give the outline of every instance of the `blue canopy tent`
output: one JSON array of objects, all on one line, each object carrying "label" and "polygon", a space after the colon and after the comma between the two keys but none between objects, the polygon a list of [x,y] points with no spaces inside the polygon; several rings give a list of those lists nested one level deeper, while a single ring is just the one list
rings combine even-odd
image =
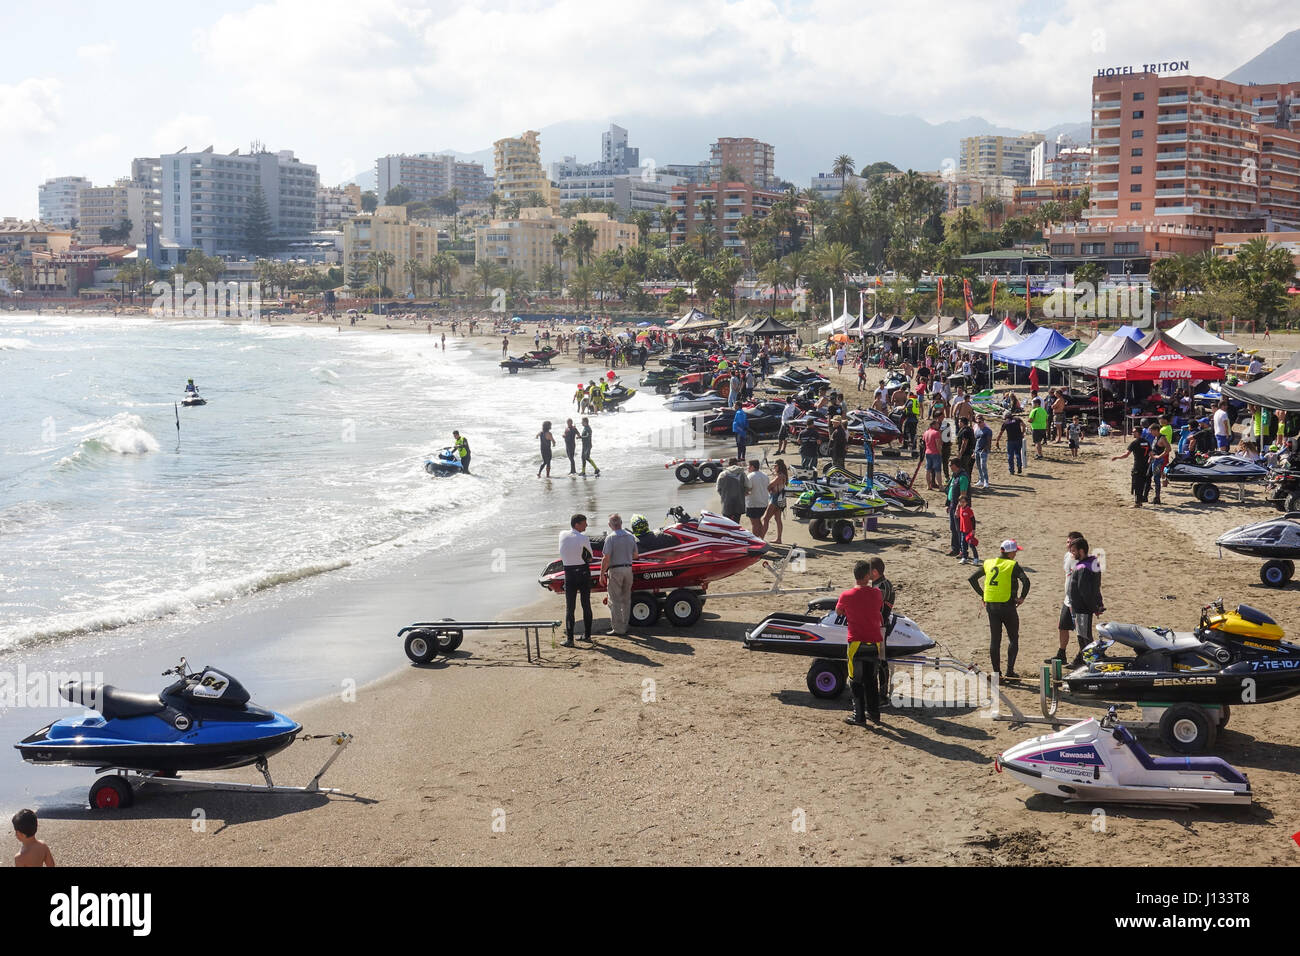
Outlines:
[{"label": "blue canopy tent", "polygon": [[1132,327],[1128,325],[1124,325],[1110,334],[1113,336],[1124,336],[1139,342],[1146,334],[1141,330]]},{"label": "blue canopy tent", "polygon": [[1054,329],[1047,327],[1040,327],[1022,341],[1005,349],[993,352],[993,358],[1016,366],[1029,367],[1035,362],[1059,354],[1072,344],[1070,340]]}]

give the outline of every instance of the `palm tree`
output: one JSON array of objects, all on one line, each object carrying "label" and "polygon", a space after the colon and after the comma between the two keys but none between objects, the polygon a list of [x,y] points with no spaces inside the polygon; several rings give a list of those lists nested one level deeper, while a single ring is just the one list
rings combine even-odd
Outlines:
[{"label": "palm tree", "polygon": [[380,281],[380,272],[382,260],[379,252],[370,252],[366,259],[366,262],[375,279],[375,286],[382,287]]},{"label": "palm tree", "polygon": [[680,278],[694,286],[695,282],[699,277],[704,267],[704,261],[691,249],[683,247],[674,264],[677,273]]},{"label": "palm tree", "polygon": [[639,240],[640,246],[646,246],[653,223],[653,215],[647,210],[642,210],[633,214],[631,220],[636,226],[638,230]]},{"label": "palm tree", "polygon": [[502,275],[501,266],[489,259],[483,259],[475,264],[473,272],[476,282],[481,283],[484,297],[488,297],[491,289],[501,281]]},{"label": "palm tree", "polygon": [[990,195],[984,197],[979,204],[980,211],[985,215],[989,230],[993,228],[993,223],[996,217],[1001,215],[1004,209],[1003,201],[995,195]]},{"label": "palm tree", "polygon": [[557,233],[551,240],[552,245],[555,252],[561,273],[561,283],[563,280],[563,260],[570,241],[569,237],[565,234],[561,233]]},{"label": "palm tree", "polygon": [[732,319],[735,317],[735,286],[744,273],[745,269],[744,263],[730,251],[722,251],[716,258],[713,266],[722,282],[722,286],[728,293],[731,304]]},{"label": "palm tree", "polygon": [[761,269],[758,277],[772,288],[772,301],[771,314],[775,318],[776,310],[776,302],[779,289],[786,286],[789,281],[789,269],[779,260],[771,260]]},{"label": "palm tree", "polygon": [[559,269],[554,265],[549,263],[542,266],[539,272],[539,282],[542,288],[553,294],[558,283],[562,281],[562,276]]},{"label": "palm tree", "polygon": [[950,231],[958,237],[960,253],[964,255],[969,247],[969,239],[971,235],[980,231],[980,223],[970,207],[963,207],[954,214],[949,223]]},{"label": "palm tree", "polygon": [[575,300],[582,303],[582,308],[587,308],[589,304],[589,297],[593,285],[592,266],[579,266],[573,270],[569,277],[568,283],[570,293]]},{"label": "palm tree", "polygon": [[669,245],[671,245],[673,232],[678,220],[678,213],[672,207],[664,207],[660,213],[660,220],[664,230],[668,237]]},{"label": "palm tree", "polygon": [[603,307],[607,293],[612,290],[615,270],[611,263],[603,257],[595,262],[590,268],[591,276],[591,285],[593,289],[599,296]]},{"label": "palm tree", "polygon": [[497,207],[501,204],[502,200],[499,194],[494,191],[486,198],[489,205],[491,218],[496,218],[496,213]]},{"label": "palm tree", "polygon": [[416,283],[422,278],[424,266],[416,259],[412,258],[405,261],[403,268],[408,277],[410,285],[410,290],[413,295],[417,294]]},{"label": "palm tree", "polygon": [[853,158],[846,154],[841,154],[834,160],[831,171],[832,175],[837,175],[841,177],[841,190],[844,190],[848,175],[854,174],[855,168],[855,164]]},{"label": "palm tree", "polygon": [[818,265],[826,271],[841,286],[847,285],[847,276],[862,269],[860,260],[855,252],[847,245],[843,243],[831,243],[819,252]]},{"label": "palm tree", "polygon": [[[118,283],[122,286],[122,298],[126,298],[128,287],[133,290],[138,274],[138,267],[136,263],[132,262],[125,262],[117,271],[114,276],[114,281]],[[17,287],[17,283],[13,284]],[[19,278],[21,282],[21,276]]]},{"label": "palm tree", "polygon": [[589,261],[597,236],[596,230],[586,220],[578,220],[571,228],[569,234],[569,240],[575,251],[578,266],[581,267],[585,262]]}]

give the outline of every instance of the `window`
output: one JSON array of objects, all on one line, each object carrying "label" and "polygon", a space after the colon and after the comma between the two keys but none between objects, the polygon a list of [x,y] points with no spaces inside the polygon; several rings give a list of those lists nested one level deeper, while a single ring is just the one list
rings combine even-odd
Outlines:
[{"label": "window", "polygon": [[1141,211],[1142,207],[1142,202],[1130,202],[1130,211]]},{"label": "window", "polygon": [[1105,242],[1098,243],[1083,243],[1081,246],[1081,255],[1105,255]]},{"label": "window", "polygon": [[1139,138],[1143,138],[1144,131],[1140,129],[1131,131],[1131,138],[1135,139]]},{"label": "window", "polygon": [[1135,101],[1140,101],[1144,100],[1144,92],[1139,91],[1133,93],[1132,98]]},{"label": "window", "polygon": [[1143,167],[1140,165],[1134,165],[1130,167],[1130,175],[1141,175]]},{"label": "window", "polygon": [[1052,255],[1072,255],[1074,251],[1074,243],[1067,243],[1065,244],[1051,244],[1050,251]]},{"label": "window", "polygon": [[1144,110],[1134,110],[1132,113],[1132,119],[1140,119],[1144,118]]},{"label": "window", "polygon": [[1143,154],[1143,147],[1135,147],[1131,149],[1131,157],[1141,157]]},{"label": "window", "polygon": [[1130,184],[1130,193],[1140,193],[1142,190],[1142,186],[1140,183]]},{"label": "window", "polygon": [[1138,253],[1139,247],[1139,242],[1123,242],[1125,243],[1115,242],[1113,248],[1114,255],[1130,255]]}]

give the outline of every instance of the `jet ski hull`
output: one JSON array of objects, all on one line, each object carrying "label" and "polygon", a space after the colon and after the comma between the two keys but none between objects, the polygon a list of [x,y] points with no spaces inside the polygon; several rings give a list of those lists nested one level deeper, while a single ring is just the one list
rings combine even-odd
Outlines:
[{"label": "jet ski hull", "polygon": [[1204,465],[1191,462],[1180,462],[1169,465],[1165,470],[1164,481],[1172,483],[1204,483],[1225,484],[1255,482],[1265,480],[1269,474],[1268,469],[1239,456],[1231,455],[1220,455],[1210,457]]},{"label": "jet ski hull", "polygon": [[1216,545],[1238,554],[1267,559],[1300,559],[1300,511],[1276,518],[1234,528],[1226,532],[1217,539]]},{"label": "jet ski hull", "polygon": [[1249,779],[1223,760],[1212,757],[1153,758],[1130,733],[1109,716],[1103,720],[1087,719],[1052,734],[1036,737],[1013,746],[995,758],[995,769],[1042,793],[1069,801],[1138,803],[1147,804],[1250,804],[1252,797]]},{"label": "jet ski hull", "polygon": [[[836,616],[833,610],[821,616],[777,612],[769,615],[744,636],[746,649],[836,660],[846,660],[848,642],[847,625],[836,623]],[[893,622],[885,641],[887,659],[915,655],[934,648],[936,644],[910,619],[902,615],[893,615]]]}]

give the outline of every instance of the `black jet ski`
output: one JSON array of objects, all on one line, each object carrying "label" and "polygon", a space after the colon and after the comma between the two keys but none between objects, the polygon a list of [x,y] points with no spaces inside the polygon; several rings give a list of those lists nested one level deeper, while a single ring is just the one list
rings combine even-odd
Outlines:
[{"label": "black jet ski", "polygon": [[60,719],[15,744],[23,759],[29,763],[110,768],[166,775],[184,771],[229,769],[259,763],[289,746],[301,730],[301,725],[287,717],[252,705],[248,691],[233,677],[209,667],[192,674],[183,658],[179,666],[163,673],[179,677],[159,694],[126,692],[109,685],[70,681],[59,688],[62,697],[97,713]]},{"label": "black jet ski", "polygon": [[[1065,687],[1074,695],[1093,698],[1154,703],[1189,702],[1224,705],[1276,702],[1300,695],[1300,646],[1283,641],[1283,631],[1270,616],[1245,604],[1226,612],[1221,600],[1202,609],[1199,626],[1192,632],[1176,632],[1167,628],[1108,622],[1098,627],[1098,639],[1084,651],[1085,664],[1062,679]],[[1135,652],[1133,656],[1111,653],[1126,648]]]},{"label": "black jet ski", "polygon": [[[841,696],[847,681],[847,627],[842,616],[836,614],[837,597],[823,597],[808,602],[808,614],[777,612],[770,614],[744,636],[744,645],[751,650],[815,657],[807,676],[807,686],[814,696],[831,699]],[[892,614],[885,635],[886,658],[891,660],[921,653],[937,646],[914,621],[902,615]],[[882,673],[882,690],[888,698],[888,676]]]},{"label": "black jet ski", "polygon": [[768,379],[769,384],[780,388],[801,390],[807,388],[813,388],[818,389],[829,386],[830,380],[819,373],[805,367],[801,369],[792,367],[777,375],[773,376]]},{"label": "black jet ski", "polygon": [[206,400],[202,398],[197,389],[193,389],[184,391],[180,404],[187,407],[193,407],[206,405]]},{"label": "black jet ski", "polygon": [[[747,433],[753,437],[774,437],[779,430],[784,407],[783,403],[772,401],[764,401],[744,408],[747,418]],[[720,408],[716,416],[705,419],[700,426],[705,433],[714,436],[727,436],[732,434],[732,426],[735,410],[731,408]]]},{"label": "black jet ski", "polygon": [[425,462],[424,469],[431,475],[441,476],[465,473],[461,460],[453,448],[445,447],[436,456]]},{"label": "black jet ski", "polygon": [[1221,535],[1216,542],[1218,546],[1239,554],[1267,559],[1260,571],[1261,581],[1268,586],[1278,588],[1285,586],[1294,576],[1296,560],[1300,560],[1300,510],[1279,517],[1233,528]]},{"label": "black jet ski", "polygon": [[1200,500],[1206,503],[1216,502],[1220,499],[1219,484],[1240,484],[1266,480],[1269,476],[1269,469],[1264,465],[1240,455],[1213,455],[1202,460],[1184,460],[1171,463],[1165,468],[1164,479],[1167,483],[1192,483],[1193,494]]},{"label": "black jet ski", "polygon": [[[501,368],[506,369],[512,374],[516,374],[520,369],[534,369],[544,365],[540,359],[515,357],[511,356],[506,360],[500,361],[499,365]],[[545,364],[549,365],[549,361]]]}]

